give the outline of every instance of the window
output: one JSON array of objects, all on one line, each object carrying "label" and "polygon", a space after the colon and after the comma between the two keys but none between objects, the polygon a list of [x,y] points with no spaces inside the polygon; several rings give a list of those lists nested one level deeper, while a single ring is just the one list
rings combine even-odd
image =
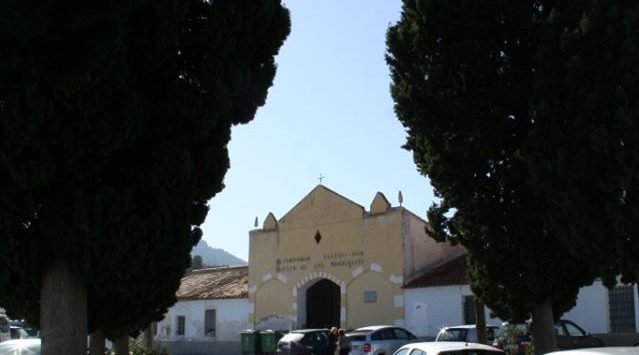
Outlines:
[{"label": "window", "polygon": [[394,330],[390,328],[387,328],[379,330],[371,335],[371,340],[388,340],[397,339],[395,338],[396,336]]},{"label": "window", "polygon": [[463,307],[463,314],[464,324],[475,324],[476,322],[475,303],[475,297],[471,295],[469,296],[463,296],[463,301],[462,299]]},{"label": "window", "polygon": [[371,336],[371,340],[387,340],[394,339],[395,335],[392,329],[386,328],[384,328],[372,333]]},{"label": "window", "polygon": [[394,338],[397,339],[411,339],[413,338],[412,334],[408,333],[407,331],[400,328],[394,328],[394,332],[395,334]]},{"label": "window", "polygon": [[376,303],[377,299],[377,292],[375,291],[365,291],[364,294],[364,303]]},{"label": "window", "polygon": [[204,331],[206,336],[216,337],[216,310],[212,309],[208,309],[210,310],[205,310],[205,327]]},{"label": "window", "polygon": [[609,291],[609,304],[610,326],[611,332],[635,332],[635,316],[634,293],[634,286],[630,285],[618,285]]},{"label": "window", "polygon": [[568,336],[576,337],[580,337],[585,336],[584,332],[579,328],[575,325],[569,322],[565,322],[564,325],[566,329]]},{"label": "window", "polygon": [[176,316],[176,335],[185,335],[185,316],[180,315],[182,316]]}]

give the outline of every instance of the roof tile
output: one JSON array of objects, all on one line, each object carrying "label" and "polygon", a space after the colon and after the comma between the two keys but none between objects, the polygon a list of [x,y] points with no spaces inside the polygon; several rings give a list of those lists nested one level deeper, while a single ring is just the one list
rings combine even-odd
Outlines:
[{"label": "roof tile", "polygon": [[466,273],[467,269],[466,254],[462,254],[434,268],[427,271],[423,274],[404,285],[404,288],[416,288],[425,287],[444,286],[468,284],[468,279]]},{"label": "roof tile", "polygon": [[176,294],[177,298],[181,300],[189,299],[193,300],[198,299],[217,299],[244,298],[248,298],[248,265],[239,266],[215,268],[196,270],[191,274],[182,278],[180,286]]}]

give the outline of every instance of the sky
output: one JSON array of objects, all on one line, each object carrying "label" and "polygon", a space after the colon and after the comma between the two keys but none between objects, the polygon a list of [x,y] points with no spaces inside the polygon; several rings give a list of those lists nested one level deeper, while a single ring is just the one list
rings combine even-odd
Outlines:
[{"label": "sky", "polygon": [[270,211],[278,220],[320,183],[318,177],[323,176],[323,185],[368,209],[376,193],[382,191],[393,207],[398,205],[398,192],[402,191],[404,207],[424,218],[427,210],[434,200],[432,189],[426,177],[420,175],[412,159],[412,153],[401,148],[406,139],[406,131],[395,116],[389,90],[390,80],[389,69],[385,62],[385,31],[400,18],[401,0],[290,0],[284,3],[291,13],[291,32],[276,58],[278,70],[265,105],[259,108],[253,122],[233,128],[231,141],[228,146],[231,166],[225,177],[225,188],[209,202],[210,210],[203,226],[203,238],[210,246],[222,249],[248,262],[249,235],[257,216],[260,227]]}]

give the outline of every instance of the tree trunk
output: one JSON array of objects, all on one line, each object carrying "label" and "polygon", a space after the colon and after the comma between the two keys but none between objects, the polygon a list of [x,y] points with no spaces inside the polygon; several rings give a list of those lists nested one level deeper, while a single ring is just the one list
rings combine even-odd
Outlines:
[{"label": "tree trunk", "polygon": [[103,331],[98,329],[93,333],[91,334],[90,343],[90,355],[105,355],[105,335]]},{"label": "tree trunk", "polygon": [[533,322],[532,327],[532,334],[535,354],[543,354],[557,350],[554,326],[554,322],[552,305],[550,301],[546,301],[546,302],[536,305],[533,310],[532,319]]},{"label": "tree trunk", "polygon": [[115,350],[115,354],[118,355],[129,355],[129,336],[128,331],[125,329],[120,331],[117,337],[115,344],[116,349]]},{"label": "tree trunk", "polygon": [[144,332],[144,343],[146,348],[149,349],[153,349],[153,332],[152,330],[154,326],[154,323],[150,323],[146,330]]},{"label": "tree trunk", "polygon": [[57,355],[61,354],[72,355],[85,355],[87,348],[87,295],[86,288],[79,277],[71,272],[61,258],[45,268],[42,279],[42,284],[40,297],[41,305],[40,313],[41,317],[40,323],[42,344],[41,355]]},{"label": "tree trunk", "polygon": [[483,304],[478,298],[474,297],[474,301],[476,317],[476,322],[477,342],[482,344],[486,344],[488,340],[487,341],[487,336],[485,314],[485,310]]}]

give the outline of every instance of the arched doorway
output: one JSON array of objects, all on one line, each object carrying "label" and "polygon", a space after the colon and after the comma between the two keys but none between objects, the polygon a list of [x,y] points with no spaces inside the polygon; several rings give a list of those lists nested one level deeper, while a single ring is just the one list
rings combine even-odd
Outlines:
[{"label": "arched doorway", "polygon": [[340,325],[340,287],[333,282],[327,279],[322,279],[307,289],[306,295],[306,328],[324,328]]}]

